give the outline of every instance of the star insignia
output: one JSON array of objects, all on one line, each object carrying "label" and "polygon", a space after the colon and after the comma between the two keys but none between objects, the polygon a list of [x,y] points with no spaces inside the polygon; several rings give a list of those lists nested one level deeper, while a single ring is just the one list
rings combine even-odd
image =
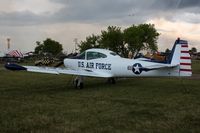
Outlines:
[{"label": "star insignia", "polygon": [[134,64],[132,69],[133,73],[137,74],[138,75],[142,72],[141,67],[142,69],[142,65],[139,63],[135,63],[137,64]]}]

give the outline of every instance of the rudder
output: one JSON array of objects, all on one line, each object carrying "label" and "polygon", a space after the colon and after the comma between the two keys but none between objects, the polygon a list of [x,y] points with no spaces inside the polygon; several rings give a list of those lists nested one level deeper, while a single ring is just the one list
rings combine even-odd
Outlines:
[{"label": "rudder", "polygon": [[170,59],[168,61],[169,64],[175,65],[179,65],[179,76],[191,76],[192,74],[191,61],[191,57],[189,52],[188,43],[188,42],[184,40],[180,40],[179,37],[175,42],[174,46],[172,50],[172,52],[170,56]]},{"label": "rudder", "polygon": [[184,42],[186,43],[182,43],[181,46],[180,61],[180,76],[191,76],[192,74],[192,70],[191,65],[192,61],[191,63],[191,57],[190,55],[187,41]]}]

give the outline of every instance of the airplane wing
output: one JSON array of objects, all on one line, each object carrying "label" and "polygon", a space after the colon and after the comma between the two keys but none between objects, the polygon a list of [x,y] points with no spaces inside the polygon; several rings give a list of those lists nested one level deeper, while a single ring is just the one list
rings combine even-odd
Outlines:
[{"label": "airplane wing", "polygon": [[89,70],[87,69],[79,70],[75,70],[63,68],[48,67],[44,67],[28,66],[22,66],[15,64],[9,64],[11,63],[7,64],[6,63],[5,67],[10,70],[23,70],[31,72],[45,73],[52,74],[65,74],[74,75],[83,76],[96,77],[100,77],[105,78],[114,77],[111,74],[107,73],[104,72],[104,73],[96,71]]}]

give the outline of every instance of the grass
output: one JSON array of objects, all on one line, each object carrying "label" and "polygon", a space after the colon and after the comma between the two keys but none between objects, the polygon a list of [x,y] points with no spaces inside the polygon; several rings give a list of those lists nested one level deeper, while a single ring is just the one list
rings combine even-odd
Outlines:
[{"label": "grass", "polygon": [[[4,133],[9,132],[13,133],[18,132],[48,132],[53,133],[57,132],[84,133],[92,133],[96,132],[111,133],[156,132],[168,133],[171,132],[200,132],[200,84],[199,79],[179,78],[142,78],[122,79],[118,80],[116,85],[107,84],[105,79],[87,78],[85,88],[81,90],[74,89],[71,83],[73,77],[64,75],[52,75],[32,73],[22,72],[13,72],[0,69],[0,132]],[[193,73],[198,74],[200,73],[200,62],[196,61],[193,66]]]},{"label": "grass", "polygon": [[192,69],[195,74],[200,74],[200,60],[196,60],[192,62],[192,66],[193,64]]}]

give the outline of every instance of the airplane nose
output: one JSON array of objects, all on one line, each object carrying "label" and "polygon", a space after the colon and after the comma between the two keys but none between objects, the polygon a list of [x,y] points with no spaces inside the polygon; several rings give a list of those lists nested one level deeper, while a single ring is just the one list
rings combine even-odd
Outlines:
[{"label": "airplane nose", "polygon": [[70,59],[64,59],[64,66],[67,68],[71,68]]},{"label": "airplane nose", "polygon": [[66,58],[65,60],[64,58],[64,65],[65,67],[70,69],[74,69],[74,70],[78,68],[78,64],[79,60],[75,59]]}]

